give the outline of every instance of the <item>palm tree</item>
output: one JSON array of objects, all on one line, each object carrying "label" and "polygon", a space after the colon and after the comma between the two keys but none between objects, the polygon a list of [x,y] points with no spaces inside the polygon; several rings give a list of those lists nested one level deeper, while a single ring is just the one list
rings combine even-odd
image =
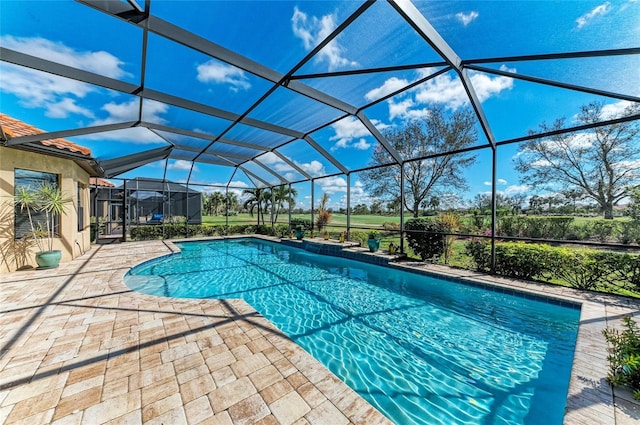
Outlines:
[{"label": "palm tree", "polygon": [[225,208],[225,199],[224,195],[220,192],[215,192],[210,195],[212,200],[214,215],[219,215]]},{"label": "palm tree", "polygon": [[264,224],[264,212],[267,208],[270,196],[269,190],[262,188],[254,188],[252,189],[244,189],[242,193],[244,195],[248,195],[244,202],[242,208],[248,210],[251,216],[253,216],[254,210],[257,210],[258,222],[257,224],[260,225],[262,220],[262,224]]},{"label": "palm tree", "polygon": [[227,214],[231,211],[236,211],[239,205],[239,201],[236,193],[232,192],[227,192],[225,197],[225,201],[227,209]]},{"label": "palm tree", "polygon": [[282,210],[283,204],[287,203],[290,209],[295,206],[295,197],[298,195],[297,190],[287,185],[282,185],[273,188],[272,191],[274,199],[275,205],[275,215],[274,222],[277,222],[278,216]]}]

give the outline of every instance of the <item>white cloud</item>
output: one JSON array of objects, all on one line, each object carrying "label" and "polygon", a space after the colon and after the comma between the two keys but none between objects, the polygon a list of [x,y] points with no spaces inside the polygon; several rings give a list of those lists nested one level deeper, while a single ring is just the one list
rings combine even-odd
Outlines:
[{"label": "white cloud", "polygon": [[393,99],[389,99],[388,103],[389,111],[389,119],[393,120],[397,118],[408,120],[426,117],[429,115],[429,109],[425,107],[426,108],[413,109],[416,104],[413,99],[409,98],[396,103]]},{"label": "white cloud", "polygon": [[615,103],[603,105],[602,110],[602,115],[604,119],[611,119],[619,117],[624,114],[624,110],[632,104],[631,102],[622,100]]},{"label": "white cloud", "polygon": [[[372,137],[371,133],[357,117],[349,116],[335,123],[331,126],[336,134],[329,139],[336,142],[330,150],[334,151],[340,148],[353,148],[359,150],[367,150],[372,145],[363,137]],[[383,130],[387,125],[377,120],[372,120],[372,124],[379,130]],[[358,140],[354,142],[355,139],[359,139]]]},{"label": "white cloud", "polygon": [[366,139],[362,138],[352,145],[353,148],[360,150],[366,150],[370,148],[372,146],[371,145]]},{"label": "white cloud", "polygon": [[[190,171],[191,169],[192,161],[182,160],[173,160],[175,161],[170,161],[167,166],[167,169],[172,170],[186,171]],[[192,168],[194,172],[198,171],[197,165]]]},{"label": "white cloud", "polygon": [[105,51],[83,51],[75,50],[62,43],[53,41],[38,37],[15,37],[10,35],[0,36],[0,45],[13,50],[24,52],[30,55],[76,68],[117,79],[131,75],[122,68],[124,63],[115,56]]},{"label": "white cloud", "polygon": [[[107,112],[107,117],[100,119],[94,119],[88,126],[96,126],[137,120],[138,116],[139,99],[135,98],[125,102],[119,103],[115,102],[111,102],[104,105],[101,109]],[[85,139],[100,140],[108,140],[125,141],[140,144],[155,143],[164,142],[164,140],[154,133],[142,127],[129,128],[110,132],[91,134],[83,136]],[[159,102],[150,100],[146,100],[143,105],[143,120],[159,124],[163,124],[167,122],[161,115],[167,112],[168,108],[166,104]]]},{"label": "white cloud", "polygon": [[[157,144],[166,143],[166,141],[144,127],[135,127],[129,128],[106,132],[94,133],[81,136],[81,140],[115,141],[120,142],[126,142],[136,144],[150,144],[155,143]],[[127,154],[124,151],[122,155]]]},{"label": "white cloud", "polygon": [[[330,196],[329,205],[332,209],[346,208],[347,203],[346,194],[348,185],[345,178],[339,176],[336,176],[315,180],[322,192]],[[350,201],[352,206],[363,203],[369,205],[374,201],[364,189],[362,182],[358,180],[350,187]],[[337,194],[344,194],[337,199],[331,198],[331,196]],[[316,201],[317,203],[320,197],[316,196]]]},{"label": "white cloud", "polygon": [[97,90],[91,85],[38,71],[17,66],[12,64],[2,63],[0,67],[2,75],[1,91],[14,95],[19,99],[20,105],[26,108],[44,108],[46,117],[65,118],[72,114],[79,114],[89,118],[93,117],[91,111],[78,105],[76,101]]},{"label": "white cloud", "polygon": [[508,196],[524,193],[525,193],[531,190],[530,186],[526,185],[511,185],[506,188],[503,193]]},{"label": "white cloud", "polygon": [[576,19],[576,24],[578,29],[580,29],[599,16],[603,16],[611,10],[611,6],[610,2],[605,2],[588,12]]},{"label": "white cloud", "polygon": [[[229,183],[229,187],[240,188],[249,188],[249,186],[246,182],[242,181],[232,181]],[[222,183],[221,185],[226,187],[226,183]]]},{"label": "white cloud", "polygon": [[[441,104],[450,109],[455,110],[468,104],[469,99],[463,85],[457,75],[444,74],[427,81],[423,84],[387,101],[389,109],[389,119],[394,120],[395,118],[406,119],[422,118],[429,114],[428,104]],[[496,76],[475,72],[470,72],[470,79],[479,100],[481,102],[512,88],[514,83],[514,79],[504,76]],[[373,100],[376,96],[381,97],[407,81],[389,79],[381,86],[372,90],[365,96]],[[517,70],[501,65],[500,70],[515,73]]]},{"label": "white cloud", "polygon": [[472,11],[468,13],[466,13],[460,12],[455,15],[457,20],[461,22],[465,27],[467,26],[479,16],[479,13],[476,11]]},{"label": "white cloud", "polygon": [[243,70],[214,60],[211,60],[197,66],[197,80],[204,83],[229,84],[232,91],[237,92],[241,90],[248,90],[251,86],[246,74]]},{"label": "white cloud", "polygon": [[553,164],[549,161],[544,159],[540,159],[530,163],[530,166],[533,167],[543,167],[550,166]]},{"label": "white cloud", "polygon": [[338,176],[333,176],[335,177],[330,177],[316,180],[315,183],[321,187],[322,192],[327,194],[332,195],[336,193],[342,192],[346,193],[347,189],[347,184],[346,180],[342,177]]},{"label": "white cloud", "polygon": [[[507,183],[508,182],[504,179],[497,179],[496,181],[497,185],[506,185]],[[490,181],[485,181],[482,183],[486,186],[492,186],[492,182]]]},{"label": "white cloud", "polygon": [[[135,98],[127,102],[118,103],[112,102],[105,104],[101,109],[107,112],[108,116],[103,119],[94,121],[91,125],[99,125],[137,120],[139,107],[139,99]],[[167,112],[169,106],[163,103],[151,100],[146,100],[143,104],[143,112],[142,117],[143,121],[152,122],[158,124],[164,124],[168,121],[161,116],[161,115]]]},{"label": "white cloud", "polygon": [[57,102],[51,103],[47,105],[47,111],[46,116],[53,118],[67,118],[70,114],[81,115],[90,118],[94,116],[90,110],[77,105],[76,100],[71,98],[63,98]]},{"label": "white cloud", "polygon": [[444,104],[451,109],[456,109],[468,103],[468,98],[464,89],[458,77],[452,77],[448,74],[444,74],[428,81],[420,86],[415,96],[415,100],[420,104],[431,103]]},{"label": "white cloud", "polygon": [[401,79],[393,77],[386,80],[382,86],[375,88],[371,90],[365,94],[365,99],[371,102],[381,98],[389,94],[401,89],[411,83],[405,79]]},{"label": "white cloud", "polygon": [[584,132],[580,133],[576,133],[570,134],[558,141],[550,139],[547,139],[540,142],[546,149],[564,151],[568,147],[573,150],[580,149],[587,149],[593,146],[596,135],[592,132]]},{"label": "white cloud", "polygon": [[[470,78],[480,101],[483,102],[493,96],[505,90],[511,89],[513,86],[513,79],[505,76],[500,76],[492,77],[486,74],[477,73],[473,73]],[[503,65],[500,68],[501,71],[505,71],[515,73],[516,69],[511,69]]]},{"label": "white cloud", "polygon": [[323,164],[316,160],[312,160],[311,162],[307,163],[297,163],[295,164],[308,174],[314,177],[320,176],[326,174],[326,172]]},{"label": "white cloud", "polygon": [[278,156],[272,152],[267,152],[256,159],[266,165],[269,165],[275,171],[281,173],[287,173],[282,176],[288,180],[295,180],[299,178],[297,174],[293,172],[294,168],[284,161]]},{"label": "white cloud", "polygon": [[[100,89],[89,84],[5,63],[1,65],[3,83],[0,90],[18,96],[20,105],[29,108],[44,108],[46,116],[54,118],[65,118],[78,115],[91,119],[90,126],[137,119],[138,115],[137,110],[138,102],[137,98],[129,102],[118,104],[114,102],[108,103],[101,108],[108,113],[107,118],[100,119],[96,118],[96,110],[83,106],[80,101]],[[84,70],[119,79],[131,75],[123,69],[124,63],[116,57],[105,51],[84,51],[76,50],[64,44],[37,37],[15,37],[7,35],[0,37],[0,44],[8,48]],[[166,106],[159,107],[156,101],[151,108],[158,113],[166,111]]]},{"label": "white cloud", "polygon": [[[310,17],[295,6],[292,18],[292,29],[295,36],[301,39],[306,50],[311,50],[327,37],[337,27],[335,14],[325,15],[320,18],[314,16]],[[327,62],[329,71],[347,67],[354,67],[359,64],[344,57],[344,48],[339,44],[337,39],[332,39],[316,56],[316,60],[323,62]]]},{"label": "white cloud", "polygon": [[[427,82],[419,87],[414,99],[420,104],[431,103],[443,104],[448,108],[454,110],[459,108],[469,103],[469,99],[463,86],[457,76],[452,78],[450,74],[443,74]],[[489,75],[475,72],[470,74],[470,79],[480,102],[483,102],[493,96],[498,94],[504,90],[510,89],[513,85],[513,79],[505,76],[498,76],[492,77]],[[510,69],[503,65],[499,68],[503,71],[515,72],[515,69]]]}]

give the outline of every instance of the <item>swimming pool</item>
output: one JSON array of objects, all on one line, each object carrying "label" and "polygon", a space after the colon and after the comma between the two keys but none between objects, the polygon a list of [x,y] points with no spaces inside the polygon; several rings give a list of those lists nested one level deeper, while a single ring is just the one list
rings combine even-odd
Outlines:
[{"label": "swimming pool", "polygon": [[489,290],[480,287],[335,257],[328,257],[257,239],[229,239],[212,241],[178,243],[181,253],[141,264],[125,275],[125,282],[131,289],[153,295],[186,298],[242,298],[388,417],[398,424],[562,424],[580,312],[579,308]]}]

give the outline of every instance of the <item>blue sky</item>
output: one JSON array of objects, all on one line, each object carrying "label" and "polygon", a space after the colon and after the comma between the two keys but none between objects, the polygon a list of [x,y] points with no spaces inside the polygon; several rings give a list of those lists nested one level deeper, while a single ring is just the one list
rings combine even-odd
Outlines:
[{"label": "blue sky", "polygon": [[[640,36],[640,1],[589,1],[556,1],[415,1],[416,6],[461,59],[638,47]],[[151,1],[151,13],[278,72],[286,73],[360,6],[361,2],[301,1]],[[0,46],[136,85],[141,83],[141,30],[81,4],[67,1],[0,1]],[[0,62],[0,111],[48,131],[137,120],[139,97]],[[272,87],[271,82],[152,33],[149,37],[144,87],[235,113],[242,113]],[[387,2],[379,1],[297,72],[298,77],[311,74],[435,62],[442,60]],[[542,122],[566,116],[569,126],[580,106],[599,99],[613,115],[627,104],[623,101],[537,84],[488,73],[469,73],[497,141],[522,136]],[[636,56],[484,64],[486,67],[635,96],[639,96],[640,59]],[[436,104],[450,112],[470,105],[466,93],[456,74],[450,71],[363,111],[380,131],[426,114]],[[359,108],[440,69],[438,67],[327,78],[304,78],[299,81]],[[248,117],[306,132],[343,115],[339,111],[304,98],[282,87],[273,96],[249,113]],[[365,167],[377,142],[355,117],[350,116],[310,135],[348,169]],[[192,147],[203,146],[203,140],[137,128],[68,139],[91,148],[97,158],[106,159],[167,145],[162,136]],[[227,121],[155,101],[144,100],[143,120],[215,136],[229,126]],[[232,184],[240,188],[252,185],[248,177],[240,172],[233,175],[233,168],[197,163],[192,171],[190,160],[170,159],[166,168],[169,180],[185,181],[191,172],[190,184]],[[312,176],[336,172],[337,168],[301,140],[277,150]],[[499,149],[498,189],[506,194],[533,192],[512,169],[517,144]],[[481,150],[475,165],[465,173],[470,187],[465,199],[490,189],[490,151]],[[289,138],[237,126],[223,137],[275,147]],[[346,179],[340,176],[316,181],[316,200],[326,191],[334,207],[344,206]],[[287,178],[300,179],[300,174],[272,153],[258,159]],[[164,160],[121,175],[125,178],[164,176]],[[356,175],[351,176],[352,205],[370,200]],[[297,185],[300,205],[308,207],[309,183]],[[219,149],[248,156],[257,152],[227,145]],[[265,179],[274,179],[256,164],[246,167]],[[487,143],[480,130],[478,144]]]}]

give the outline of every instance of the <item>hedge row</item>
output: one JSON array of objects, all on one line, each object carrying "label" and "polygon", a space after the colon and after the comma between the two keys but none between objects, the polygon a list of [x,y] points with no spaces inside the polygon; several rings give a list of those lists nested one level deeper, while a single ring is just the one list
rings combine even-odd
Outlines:
[{"label": "hedge row", "polygon": [[538,238],[566,240],[583,240],[594,239],[601,242],[616,241],[624,244],[628,244],[633,242],[640,243],[640,223],[634,220],[624,221],[617,221],[601,219],[589,221],[581,224],[574,224],[574,217],[556,216],[543,217],[539,216],[504,216],[498,218],[497,227],[497,235],[530,238]]},{"label": "hedge row", "polygon": [[130,232],[132,240],[144,240],[180,238],[203,236],[221,236],[237,234],[255,234],[274,235],[281,238],[290,236],[289,226],[285,224],[277,224],[272,232],[271,226],[263,225],[232,225],[228,226],[222,225],[189,225],[188,228],[183,224],[168,224],[164,226],[164,234],[163,231],[163,226],[142,226],[132,227]]},{"label": "hedge row", "polygon": [[[529,280],[533,279],[550,282],[554,279],[559,279],[564,281],[574,288],[590,290],[607,290],[613,286],[622,287],[631,291],[640,292],[640,255],[585,249],[555,247],[543,244],[532,244],[521,242],[507,242],[495,244],[496,263],[496,273],[501,275]],[[471,257],[479,271],[490,271],[490,245],[486,240],[472,239],[465,244],[465,253]]]}]

